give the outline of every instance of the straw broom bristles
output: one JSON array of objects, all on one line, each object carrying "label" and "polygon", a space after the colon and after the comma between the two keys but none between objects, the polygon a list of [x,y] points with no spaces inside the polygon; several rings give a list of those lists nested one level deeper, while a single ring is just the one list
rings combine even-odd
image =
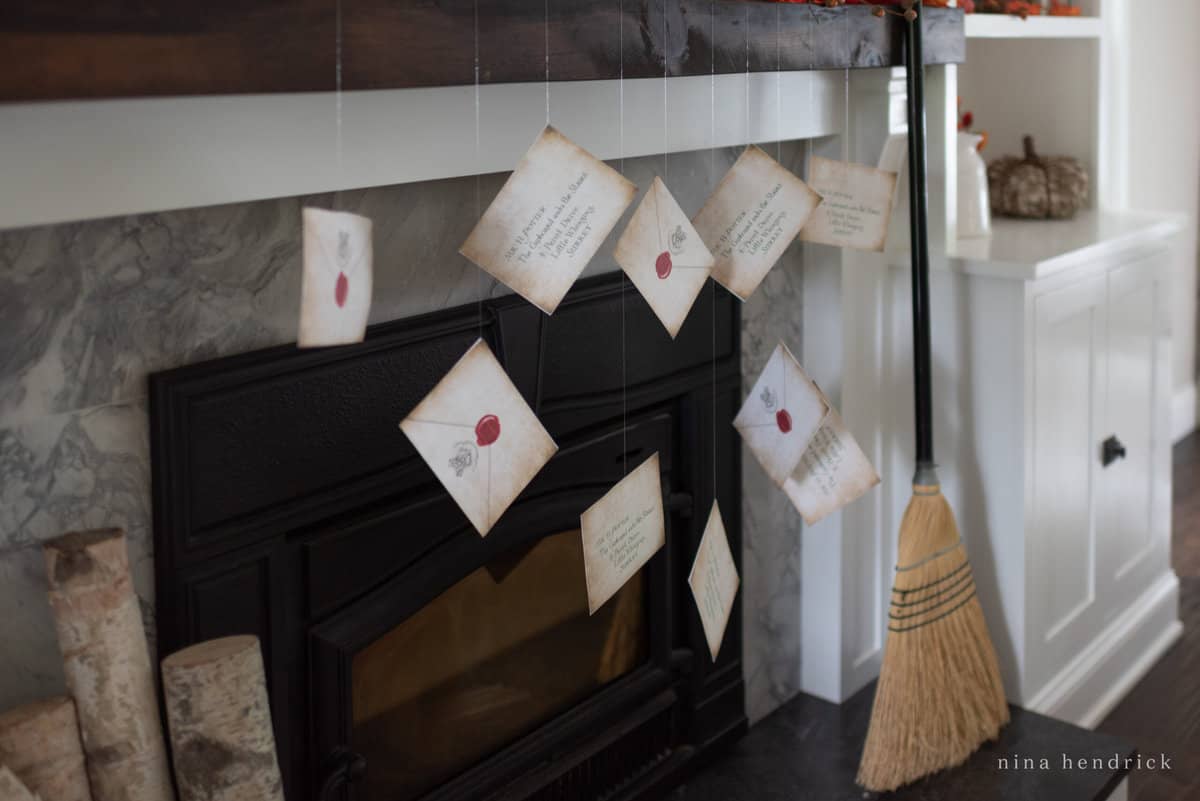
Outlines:
[{"label": "straw broom bristles", "polygon": [[940,770],[960,764],[984,742],[995,738],[1010,718],[995,653],[976,593],[973,577],[951,508],[936,486],[917,486],[901,524],[898,546],[898,564],[889,614],[887,641],[868,734],[856,781],[873,792],[891,790]]}]

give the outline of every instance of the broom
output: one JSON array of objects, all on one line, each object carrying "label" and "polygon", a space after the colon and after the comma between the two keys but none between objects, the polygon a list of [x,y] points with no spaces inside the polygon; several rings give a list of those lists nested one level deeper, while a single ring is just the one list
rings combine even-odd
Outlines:
[{"label": "broom", "polygon": [[931,366],[924,111],[920,0],[916,0],[906,17],[910,214],[917,466],[913,482],[913,495],[901,523],[884,658],[857,780],[860,785],[872,791],[886,791],[961,763],[985,741],[996,738],[1009,713],[994,650],[976,593],[971,568],[950,507],[940,490],[933,457]]}]

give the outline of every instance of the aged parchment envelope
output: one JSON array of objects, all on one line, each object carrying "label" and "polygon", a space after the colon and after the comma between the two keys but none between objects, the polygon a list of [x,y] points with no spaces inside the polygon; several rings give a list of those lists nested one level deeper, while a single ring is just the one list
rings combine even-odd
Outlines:
[{"label": "aged parchment envelope", "polygon": [[714,259],[687,217],[660,178],[656,177],[617,243],[614,255],[615,259],[664,325],[672,338],[676,336],[712,269]]},{"label": "aged parchment envelope", "polygon": [[316,208],[303,208],[302,213],[303,243],[303,264],[298,345],[304,348],[354,343],[363,341],[372,298],[373,272],[372,220],[358,215]]},{"label": "aged parchment envelope", "polygon": [[832,406],[821,427],[814,436],[796,469],[782,487],[806,524],[811,525],[860,497],[881,481],[878,474],[849,431],[837,411]]},{"label": "aged parchment envelope", "polygon": [[608,600],[665,544],[665,525],[659,459],[657,452],[630,473],[581,515],[581,525],[584,562],[590,614],[594,614]]},{"label": "aged parchment envelope", "polygon": [[717,658],[740,582],[718,505],[715,499],[688,579],[701,619],[705,635],[713,662]]},{"label": "aged parchment envelope", "polygon": [[796,236],[822,198],[799,178],[755,146],[749,146],[730,169],[692,222],[715,259],[713,277],[743,301],[751,295]]},{"label": "aged parchment envelope", "polygon": [[809,183],[822,197],[823,201],[801,230],[800,238],[805,241],[877,252],[884,251],[897,175],[874,167],[811,156],[808,163]]},{"label": "aged parchment envelope", "polygon": [[780,343],[772,354],[733,423],[751,451],[775,483],[782,487],[798,465],[808,445],[830,408],[819,389],[810,379],[784,344]]},{"label": "aged parchment envelope", "polygon": [[478,340],[399,425],[482,537],[486,536],[497,520],[558,449],[556,444],[541,425],[482,338]]},{"label": "aged parchment envelope", "polygon": [[635,197],[636,186],[548,125],[520,161],[459,252],[548,314],[552,313]]}]

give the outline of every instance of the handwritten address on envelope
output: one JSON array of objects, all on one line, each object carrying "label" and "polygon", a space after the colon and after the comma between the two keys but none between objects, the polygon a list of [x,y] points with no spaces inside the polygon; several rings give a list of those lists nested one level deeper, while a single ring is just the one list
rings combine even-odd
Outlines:
[{"label": "handwritten address on envelope", "polygon": [[880,477],[832,404],[821,427],[813,437],[799,465],[784,484],[783,488],[793,505],[801,514],[806,524],[811,525],[859,498],[881,481]]},{"label": "handwritten address on envelope", "polygon": [[522,158],[459,252],[548,314],[552,313],[602,244],[636,194],[636,186],[548,125]]},{"label": "handwritten address on envelope", "polygon": [[743,301],[748,299],[794,239],[822,198],[800,179],[756,146],[749,146],[741,155],[693,220],[693,224],[714,257],[713,277]]},{"label": "handwritten address on envelope", "polygon": [[810,242],[877,252],[884,250],[897,174],[861,164],[843,162],[812,156],[809,160],[809,184],[822,196],[823,202],[805,224],[800,233],[801,240]]},{"label": "handwritten address on envelope", "polygon": [[593,614],[619,590],[665,543],[665,523],[658,453],[654,453],[580,516],[585,570],[589,605],[589,614]]},{"label": "handwritten address on envelope", "polygon": [[718,504],[715,499],[688,579],[700,616],[712,660],[716,660],[730,616],[740,581],[724,527]]}]

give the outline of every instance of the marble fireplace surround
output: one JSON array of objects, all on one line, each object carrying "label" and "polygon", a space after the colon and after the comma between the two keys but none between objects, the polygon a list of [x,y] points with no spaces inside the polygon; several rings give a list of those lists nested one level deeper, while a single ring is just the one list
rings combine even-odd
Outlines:
[{"label": "marble fireplace surround", "polygon": [[[136,585],[151,639],[154,631],[148,420],[145,400],[147,372],[294,341],[299,289],[301,205],[332,205],[333,195],[286,198],[0,231],[0,644],[0,709],[64,690],[64,682],[47,602],[40,542],[72,528],[117,525],[128,530]],[[375,220],[376,276],[372,323],[446,308],[507,292],[456,252],[476,218],[476,195],[485,207],[507,176],[496,174],[341,192],[336,206],[370,216]],[[800,690],[800,519],[751,458],[744,458],[743,581],[747,712],[754,722]],[[743,309],[742,361],[747,389],[779,339],[800,352],[803,246],[795,244]],[[643,187],[664,170],[684,211],[694,213],[740,151],[724,149],[625,160],[625,175]],[[808,146],[794,142],[780,146],[784,165],[800,174]],[[591,275],[616,270],[610,256],[615,234],[584,274]]]}]

